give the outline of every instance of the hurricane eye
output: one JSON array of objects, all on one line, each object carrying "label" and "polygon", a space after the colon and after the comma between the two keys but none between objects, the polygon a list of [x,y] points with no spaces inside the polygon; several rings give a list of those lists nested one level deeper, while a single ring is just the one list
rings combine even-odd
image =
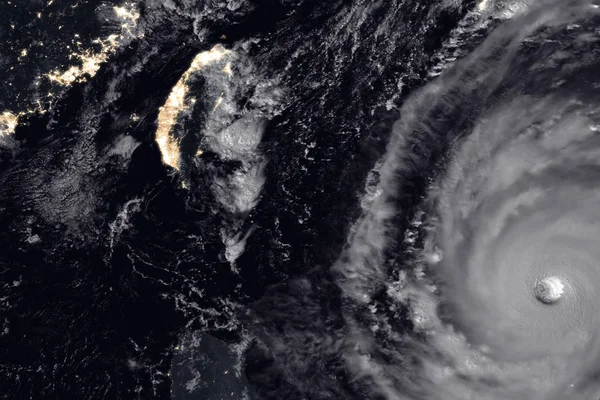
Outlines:
[{"label": "hurricane eye", "polygon": [[543,303],[548,304],[553,303],[559,300],[563,294],[564,286],[560,278],[553,276],[542,279],[538,282],[534,288],[534,292],[537,299]]}]

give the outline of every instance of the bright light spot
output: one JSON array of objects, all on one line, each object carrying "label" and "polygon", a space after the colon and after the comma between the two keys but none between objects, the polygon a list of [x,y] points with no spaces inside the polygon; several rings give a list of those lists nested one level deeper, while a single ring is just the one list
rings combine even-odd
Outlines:
[{"label": "bright light spot", "polygon": [[230,76],[233,74],[232,67],[230,62],[228,62],[223,69],[223,72]]},{"label": "bright light spot", "polygon": [[120,7],[114,7],[113,9],[118,17],[119,17],[125,20],[129,20],[135,22],[139,19],[140,15],[134,8],[127,9],[127,8],[122,6]]},{"label": "bright light spot", "polygon": [[6,136],[12,134],[15,130],[18,124],[19,115],[14,114],[8,111],[4,111],[0,116],[0,136]]},{"label": "bright light spot", "polygon": [[221,104],[223,100],[223,98],[224,97],[220,96],[215,103],[215,105],[213,109],[213,111],[217,109]]}]

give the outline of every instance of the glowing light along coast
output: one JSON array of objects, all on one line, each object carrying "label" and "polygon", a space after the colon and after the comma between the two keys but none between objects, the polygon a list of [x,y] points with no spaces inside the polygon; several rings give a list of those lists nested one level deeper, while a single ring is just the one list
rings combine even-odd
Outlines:
[{"label": "glowing light along coast", "polygon": [[178,170],[179,169],[180,157],[179,139],[172,135],[172,129],[180,113],[184,110],[189,108],[196,100],[187,98],[189,90],[189,82],[193,74],[211,63],[218,62],[228,55],[231,51],[226,49],[221,45],[217,45],[210,50],[199,53],[195,57],[190,66],[172,89],[165,103],[160,109],[158,120],[158,127],[156,133],[155,140],[159,147],[162,157],[164,163]]},{"label": "glowing light along coast", "polygon": [[49,80],[63,86],[68,86],[78,82],[83,82],[95,75],[103,64],[107,62],[110,56],[114,54],[119,47],[122,40],[133,36],[132,30],[134,29],[140,16],[139,12],[131,6],[127,5],[113,8],[115,15],[122,21],[120,34],[111,34],[105,39],[95,39],[92,43],[99,45],[100,49],[97,53],[89,49],[79,50],[80,42],[74,42],[78,47],[78,51],[70,53],[69,58],[75,59],[79,60],[78,65],[74,65],[63,71],[57,70],[51,72],[45,75]]},{"label": "glowing light along coast", "polygon": [[[140,15],[136,8],[128,2],[121,6],[113,8],[115,15],[121,22],[120,33],[110,35],[104,39],[100,38],[94,39],[92,43],[99,46],[100,50],[95,52],[91,49],[83,49],[77,33],[72,44],[77,47],[77,51],[72,51],[69,55],[69,59],[76,60],[76,64],[51,71],[43,75],[48,80],[62,87],[67,87],[77,83],[81,83],[95,76],[102,64],[106,63],[109,59],[119,48],[123,40],[134,36],[133,30],[136,26]],[[46,106],[42,107],[40,100],[35,107],[16,113],[6,110],[0,114],[0,136],[5,136],[13,134],[19,124],[19,119],[26,115],[36,113],[44,113],[48,110]],[[20,58],[27,57],[28,53],[27,49],[21,49]],[[51,0],[48,5],[52,4]]]}]

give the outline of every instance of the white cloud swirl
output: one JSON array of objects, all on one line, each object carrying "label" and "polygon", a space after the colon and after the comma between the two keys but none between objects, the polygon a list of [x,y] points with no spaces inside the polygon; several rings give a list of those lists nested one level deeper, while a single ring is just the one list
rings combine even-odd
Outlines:
[{"label": "white cloud swirl", "polygon": [[[405,336],[392,332],[374,310],[370,330],[354,325],[355,348],[347,352],[348,367],[359,376],[369,375],[374,389],[387,399],[592,399],[600,396],[600,247],[597,243],[600,236],[600,85],[597,74],[600,59],[595,49],[600,38],[597,31],[598,7],[588,2],[547,2],[532,5],[530,10],[498,27],[474,52],[406,102],[380,170],[378,195],[353,231],[348,248],[334,268],[348,304],[368,305],[377,288],[387,284],[389,295],[408,308],[414,332]],[[388,280],[386,256],[398,233],[395,224],[409,217],[414,178],[420,176],[434,164],[443,172],[432,181],[421,209],[427,216],[422,227],[416,223],[410,228],[425,234],[425,245],[417,265],[401,271],[399,281]],[[543,279],[556,276],[564,286],[559,300],[549,305],[536,299],[535,286]],[[369,334],[389,329],[386,353],[396,354],[397,362],[378,357]],[[405,241],[417,252],[414,236],[404,235]],[[416,361],[412,373],[403,373],[409,359]]]}]

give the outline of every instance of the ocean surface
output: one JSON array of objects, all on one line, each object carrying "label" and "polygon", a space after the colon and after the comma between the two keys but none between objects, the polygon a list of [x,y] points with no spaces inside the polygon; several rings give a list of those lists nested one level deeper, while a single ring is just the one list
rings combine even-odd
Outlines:
[{"label": "ocean surface", "polygon": [[[168,0],[106,1],[14,0],[0,4],[0,271],[0,399],[216,399],[335,400],[597,399],[600,395],[600,369],[598,233],[600,97],[599,3],[592,1],[458,1]],[[536,285],[547,276],[561,280],[560,300],[551,304],[536,300]]]}]

